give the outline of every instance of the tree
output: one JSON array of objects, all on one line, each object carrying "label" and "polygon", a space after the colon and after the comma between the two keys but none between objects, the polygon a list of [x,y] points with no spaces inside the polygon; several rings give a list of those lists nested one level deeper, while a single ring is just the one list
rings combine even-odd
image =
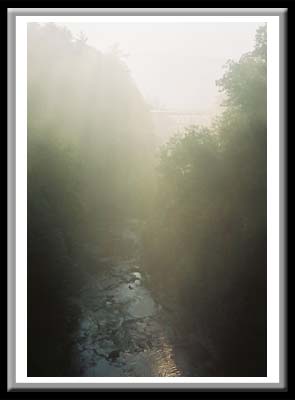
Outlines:
[{"label": "tree", "polygon": [[266,153],[267,149],[266,110],[266,25],[257,30],[254,50],[242,56],[238,62],[228,61],[224,76],[216,83],[226,96],[223,113],[217,118],[212,128],[190,127],[181,135],[173,138],[162,150],[159,162],[158,210],[147,229],[146,240],[145,264],[155,276],[155,285],[161,282],[160,290],[171,295],[169,302],[174,300],[181,307],[184,321],[194,330],[206,326],[205,332],[213,341],[220,360],[220,373],[227,375],[266,375],[266,369]]},{"label": "tree", "polygon": [[[150,195],[153,145],[151,138],[151,124],[147,107],[119,54],[103,54],[87,44],[87,39],[84,33],[75,39],[69,31],[52,24],[28,24],[28,346],[29,350],[28,363],[29,375],[56,376],[65,374],[69,367],[69,336],[67,322],[68,308],[67,299],[76,293],[83,281],[85,270],[99,269],[99,260],[91,257],[85,249],[87,244],[98,247],[98,254],[106,251],[103,243],[110,223],[132,216],[142,217],[148,208]],[[41,351],[49,361],[44,363],[40,355]]]}]

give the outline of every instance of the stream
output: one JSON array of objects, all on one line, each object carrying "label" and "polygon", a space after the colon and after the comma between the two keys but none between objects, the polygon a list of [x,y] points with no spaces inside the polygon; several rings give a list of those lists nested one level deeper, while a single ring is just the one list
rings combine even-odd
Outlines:
[{"label": "stream", "polygon": [[148,377],[209,376],[212,363],[209,351],[199,341],[179,334],[173,322],[173,312],[168,311],[156,301],[148,285],[148,278],[139,264],[137,238],[131,230],[124,230],[124,239],[132,241],[135,249],[133,257],[107,257],[99,261],[104,265],[103,270],[89,275],[78,297],[72,298],[71,302],[80,308],[80,315],[76,328],[72,334],[73,352],[71,371],[73,376],[96,377],[137,377],[144,376]]}]

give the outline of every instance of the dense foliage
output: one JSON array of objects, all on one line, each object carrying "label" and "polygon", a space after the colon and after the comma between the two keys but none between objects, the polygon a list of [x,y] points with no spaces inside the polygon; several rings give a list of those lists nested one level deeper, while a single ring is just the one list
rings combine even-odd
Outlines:
[{"label": "dense foliage", "polygon": [[70,335],[75,310],[70,310],[65,299],[78,292],[86,271],[100,271],[99,259],[116,251],[113,243],[109,243],[108,229],[111,224],[135,218],[145,221],[143,232],[143,264],[150,275],[153,288],[161,297],[162,303],[180,309],[185,332],[203,331],[213,343],[217,357],[217,373],[224,375],[266,375],[266,155],[267,148],[266,99],[266,27],[258,28],[255,48],[237,62],[229,61],[224,74],[217,84],[226,97],[223,111],[211,128],[192,125],[161,148],[156,170],[153,131],[149,111],[117,49],[107,53],[101,53],[88,45],[85,37],[74,38],[69,31],[52,24],[29,24],[28,31],[28,376],[61,376],[69,373]]},{"label": "dense foliage", "polygon": [[185,319],[190,322],[192,329],[202,327],[213,341],[219,354],[220,368],[218,372],[230,375],[266,375],[266,180],[266,27],[260,27],[257,33],[255,50],[241,57],[239,62],[229,62],[224,76],[217,83],[226,96],[224,111],[211,129],[196,126],[188,128],[184,133],[173,138],[162,150],[159,166],[158,198],[155,215],[146,228],[145,249],[145,263],[161,293],[170,294],[170,302],[182,304]]},{"label": "dense foliage", "polygon": [[112,221],[134,217],[141,217],[147,212],[152,191],[151,180],[152,174],[153,140],[152,129],[147,108],[118,52],[114,50],[104,55],[86,44],[85,37],[73,38],[69,31],[52,24],[29,24],[28,33],[28,346],[29,350],[28,365],[29,375],[62,375],[67,368],[68,338],[69,328],[67,320],[69,315],[65,299],[78,288],[83,276],[83,269],[97,268],[98,258],[92,257],[89,248],[94,243],[104,255],[107,251],[106,226]]}]

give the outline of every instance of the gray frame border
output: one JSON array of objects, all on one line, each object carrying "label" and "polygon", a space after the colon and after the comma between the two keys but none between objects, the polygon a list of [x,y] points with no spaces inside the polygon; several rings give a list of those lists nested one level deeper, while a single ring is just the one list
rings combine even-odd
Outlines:
[{"label": "gray frame border", "polygon": [[[8,121],[7,143],[8,161],[8,185],[7,202],[8,206],[7,223],[8,234],[7,295],[7,391],[80,391],[117,390],[121,391],[130,390],[200,390],[238,391],[275,390],[285,391],[287,387],[286,355],[287,337],[286,325],[287,321],[286,315],[287,309],[286,260],[286,211],[287,202],[285,197],[286,185],[286,145],[287,141],[286,120],[286,75],[287,71],[286,58],[287,53],[286,49],[287,13],[288,9],[283,8],[164,8],[30,8],[7,8],[7,43],[8,49],[7,54],[8,82],[7,91],[8,111],[7,115]],[[280,311],[280,383],[259,383],[255,384],[231,383],[131,383],[16,383],[15,364],[15,346],[16,342],[15,327],[15,179],[15,121],[16,117],[15,102],[16,89],[15,84],[15,36],[16,16],[22,15],[65,15],[76,15],[80,16],[91,15],[147,15],[151,16],[158,15],[197,15],[201,16],[210,15],[252,15],[279,16],[280,28],[280,161]]]}]

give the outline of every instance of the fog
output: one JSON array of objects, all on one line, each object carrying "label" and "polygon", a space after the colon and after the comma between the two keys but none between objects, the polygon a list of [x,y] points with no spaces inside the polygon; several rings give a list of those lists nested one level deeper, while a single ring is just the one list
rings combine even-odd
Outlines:
[{"label": "fog", "polygon": [[266,376],[266,353],[267,191],[267,27],[254,24],[73,24],[65,26],[29,23],[27,34],[27,114],[28,320],[28,376],[188,376]]},{"label": "fog", "polygon": [[182,110],[191,110],[214,114],[220,102],[220,96],[214,82],[221,77],[223,72],[223,66],[229,58],[237,61],[242,54],[251,50],[254,46],[255,32],[259,24],[255,23],[223,23],[218,23],[78,23],[69,23],[59,24],[67,27],[77,37],[82,31],[86,35],[88,44],[104,52],[110,50],[115,44],[120,49],[137,85],[149,104],[156,108],[164,108]]}]

